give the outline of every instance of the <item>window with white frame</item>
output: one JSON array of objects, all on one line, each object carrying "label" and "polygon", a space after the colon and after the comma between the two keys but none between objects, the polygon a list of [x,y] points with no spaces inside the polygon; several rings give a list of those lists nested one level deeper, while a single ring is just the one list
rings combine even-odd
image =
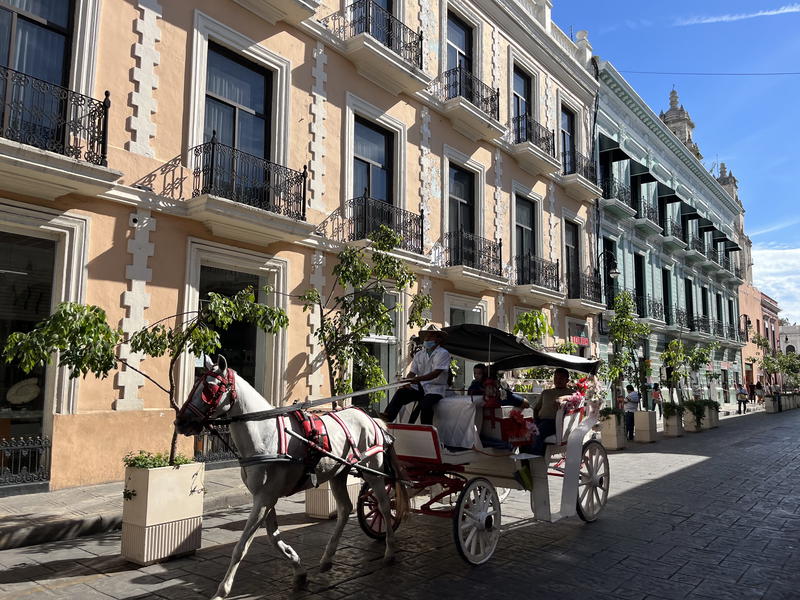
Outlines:
[{"label": "window with white frame", "polygon": [[[372,334],[362,340],[361,344],[365,346],[370,355],[375,358],[387,382],[394,382],[397,376],[398,354],[400,352],[398,324],[401,320],[397,309],[399,300],[398,294],[389,292],[383,296],[383,303],[389,309],[392,322],[392,333],[387,335]],[[353,364],[353,389],[358,390],[367,388],[366,375],[360,368],[358,364]],[[353,404],[357,406],[368,407],[372,400],[367,396],[358,396],[353,398]],[[388,391],[381,394],[381,399],[378,407],[372,407],[378,410],[384,410],[392,392]]]},{"label": "window with white frame", "polygon": [[[485,302],[466,297],[449,294],[445,294],[445,303],[446,325],[451,326],[465,324],[485,324],[486,320],[487,308]],[[456,372],[452,388],[457,390],[464,389],[468,386],[472,379],[474,366],[476,362],[454,357]]]}]

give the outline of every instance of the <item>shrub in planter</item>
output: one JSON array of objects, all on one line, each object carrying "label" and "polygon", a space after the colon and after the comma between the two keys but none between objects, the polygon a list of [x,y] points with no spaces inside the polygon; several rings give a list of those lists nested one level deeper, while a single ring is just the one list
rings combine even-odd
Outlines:
[{"label": "shrub in planter", "polygon": [[623,411],[617,408],[606,407],[600,411],[599,418],[602,442],[605,447],[611,450],[622,449],[626,447],[626,441],[623,426]]},{"label": "shrub in planter", "polygon": [[690,414],[690,418],[685,423],[685,430],[691,432],[701,432],[706,413],[706,406],[704,401],[700,400],[692,400],[684,402],[684,407]]},{"label": "shrub in planter", "polygon": [[683,415],[686,409],[684,405],[670,402],[664,402],[662,407],[664,422],[664,434],[671,437],[677,437],[682,435],[684,430],[682,423]]}]

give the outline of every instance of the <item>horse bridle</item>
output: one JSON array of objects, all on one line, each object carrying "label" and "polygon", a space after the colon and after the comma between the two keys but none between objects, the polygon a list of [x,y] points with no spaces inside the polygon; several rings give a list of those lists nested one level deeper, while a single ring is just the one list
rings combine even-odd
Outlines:
[{"label": "horse bridle", "polygon": [[[209,420],[211,415],[218,407],[222,398],[229,392],[231,405],[236,402],[238,396],[235,385],[235,370],[228,368],[225,376],[213,370],[209,370],[200,376],[192,389],[189,397],[193,399],[198,388],[202,384],[201,399],[206,408],[202,410],[194,404],[191,400],[185,405],[205,422]],[[207,380],[210,378],[217,380],[217,384],[211,383]]]}]

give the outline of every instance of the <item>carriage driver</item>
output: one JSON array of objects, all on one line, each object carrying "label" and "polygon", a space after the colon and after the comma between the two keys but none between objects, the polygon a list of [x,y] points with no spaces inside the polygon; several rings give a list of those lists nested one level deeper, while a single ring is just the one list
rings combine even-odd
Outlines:
[{"label": "carriage driver", "polygon": [[439,345],[447,334],[434,324],[429,324],[420,329],[420,337],[423,342],[423,348],[416,353],[412,362],[411,369],[407,376],[409,384],[396,392],[380,417],[388,422],[394,421],[403,406],[412,402],[417,402],[417,406],[412,413],[410,422],[414,423],[421,411],[421,424],[432,425],[434,405],[444,397],[447,388],[451,357],[449,352]]}]

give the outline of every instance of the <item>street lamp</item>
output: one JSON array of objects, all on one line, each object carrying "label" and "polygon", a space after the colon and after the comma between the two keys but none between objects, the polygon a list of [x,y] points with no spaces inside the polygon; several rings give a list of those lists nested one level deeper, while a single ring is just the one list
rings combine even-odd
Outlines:
[{"label": "street lamp", "polygon": [[[613,280],[619,278],[620,272],[617,267],[617,262],[615,256],[609,252],[609,256],[608,263],[609,269],[607,273],[609,277]],[[598,255],[598,267],[600,263],[600,259],[606,254],[605,250]]]}]

